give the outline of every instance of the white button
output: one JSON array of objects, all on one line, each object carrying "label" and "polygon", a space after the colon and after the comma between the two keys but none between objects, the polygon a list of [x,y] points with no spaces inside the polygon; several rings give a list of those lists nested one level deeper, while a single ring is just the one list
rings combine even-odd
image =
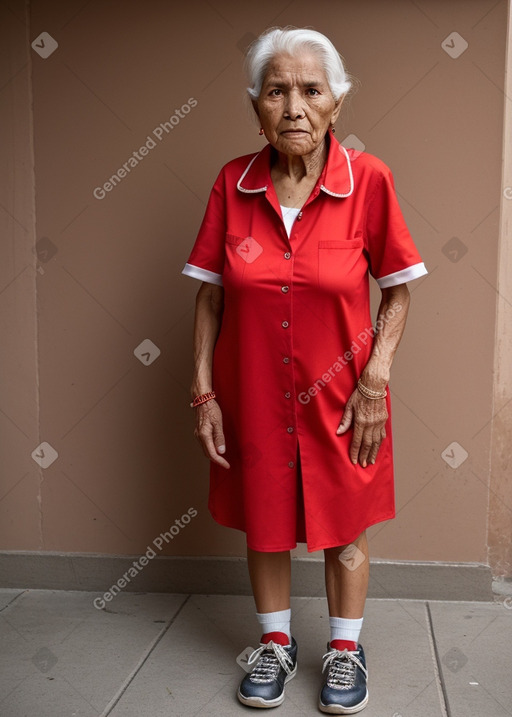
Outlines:
[{"label": "white button", "polygon": [[293,468],[295,464],[293,463],[295,462],[291,461],[288,463],[288,467],[291,468]]},{"label": "white button", "polygon": [[289,364],[290,360],[288,357],[284,357],[283,359],[283,363],[288,364]]},{"label": "white button", "polygon": [[284,255],[284,258],[288,260],[289,259],[291,258],[291,254],[290,252],[286,252]]},{"label": "white button", "polygon": [[283,293],[287,293],[289,291],[289,287],[288,286],[284,286],[280,288]]},{"label": "white button", "polygon": [[289,326],[289,322],[287,321],[283,321],[282,323],[282,327],[284,328],[288,328]]},{"label": "white button", "polygon": [[292,433],[294,432],[294,428],[292,427],[288,427],[287,430],[287,432],[291,434]]}]

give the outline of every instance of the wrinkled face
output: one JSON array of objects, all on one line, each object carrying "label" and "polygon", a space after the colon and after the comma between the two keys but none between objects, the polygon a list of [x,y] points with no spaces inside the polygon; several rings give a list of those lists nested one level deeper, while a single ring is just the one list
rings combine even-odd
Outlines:
[{"label": "wrinkled face", "polygon": [[336,104],[330,90],[325,72],[316,56],[311,53],[305,53],[298,56],[278,55],[273,58],[267,70],[259,97],[253,104],[267,139],[278,151],[288,155],[306,155],[312,152],[322,144],[329,127],[338,117],[341,107],[342,97]]}]

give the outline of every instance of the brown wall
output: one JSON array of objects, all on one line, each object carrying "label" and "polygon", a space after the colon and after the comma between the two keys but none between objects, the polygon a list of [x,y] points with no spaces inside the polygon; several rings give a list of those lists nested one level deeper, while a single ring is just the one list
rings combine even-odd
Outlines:
[{"label": "brown wall", "polygon": [[[2,4],[0,21],[5,35],[0,87],[2,134],[10,155],[0,168],[0,215],[4,261],[0,267],[1,388],[0,401],[0,545],[1,549],[138,554],[191,507],[199,513],[161,552],[168,555],[242,555],[244,535],[217,526],[207,514],[207,464],[193,438],[188,389],[191,371],[191,335],[196,282],[180,275],[202,217],[211,184],[223,162],[258,149],[263,143],[243,104],[242,51],[249,40],[271,24],[313,26],[331,38],[362,85],[344,109],[336,131],[340,140],[352,133],[392,168],[405,217],[431,275],[412,284],[412,311],[392,377],[398,518],[369,531],[375,558],[486,562],[499,222],[507,2],[469,0],[465,2],[348,0],[240,3],[233,0],[174,2],[46,2]],[[103,200],[92,195],[173,114],[173,127]],[[58,48],[44,60],[29,45],[44,31],[57,40]],[[42,469],[30,455],[43,440],[59,453],[51,466]],[[455,30],[469,43],[457,59],[445,52],[441,43]],[[451,467],[441,455],[454,440],[470,454],[458,468]],[[162,352],[150,365],[143,365],[133,351],[147,338]]]}]

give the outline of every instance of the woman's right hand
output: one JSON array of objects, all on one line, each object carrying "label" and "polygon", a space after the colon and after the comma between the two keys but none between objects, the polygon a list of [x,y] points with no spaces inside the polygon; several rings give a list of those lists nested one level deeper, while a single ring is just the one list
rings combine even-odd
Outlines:
[{"label": "woman's right hand", "polygon": [[213,399],[196,407],[196,426],[194,434],[199,441],[206,456],[213,462],[227,469],[231,466],[222,456],[226,449],[223,431],[222,414],[219,406],[215,399]]}]

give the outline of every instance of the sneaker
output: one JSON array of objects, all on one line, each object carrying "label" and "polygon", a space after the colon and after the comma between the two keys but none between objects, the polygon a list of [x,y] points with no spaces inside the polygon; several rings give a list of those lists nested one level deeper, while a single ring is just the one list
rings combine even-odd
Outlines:
[{"label": "sneaker", "polygon": [[248,665],[256,663],[251,672],[245,676],[240,685],[237,695],[240,702],[246,705],[259,708],[270,708],[278,706],[284,701],[285,693],[285,684],[295,676],[297,669],[297,644],[293,637],[290,646],[283,646],[271,640],[267,644],[261,643],[259,648],[253,651],[248,660]]},{"label": "sneaker", "polygon": [[357,650],[353,651],[344,650],[340,651],[333,648],[328,645],[328,651],[324,656],[323,673],[328,668],[327,675],[319,697],[319,711],[330,714],[353,714],[359,712],[366,706],[368,699],[367,679],[368,675],[363,647],[359,644]]}]

